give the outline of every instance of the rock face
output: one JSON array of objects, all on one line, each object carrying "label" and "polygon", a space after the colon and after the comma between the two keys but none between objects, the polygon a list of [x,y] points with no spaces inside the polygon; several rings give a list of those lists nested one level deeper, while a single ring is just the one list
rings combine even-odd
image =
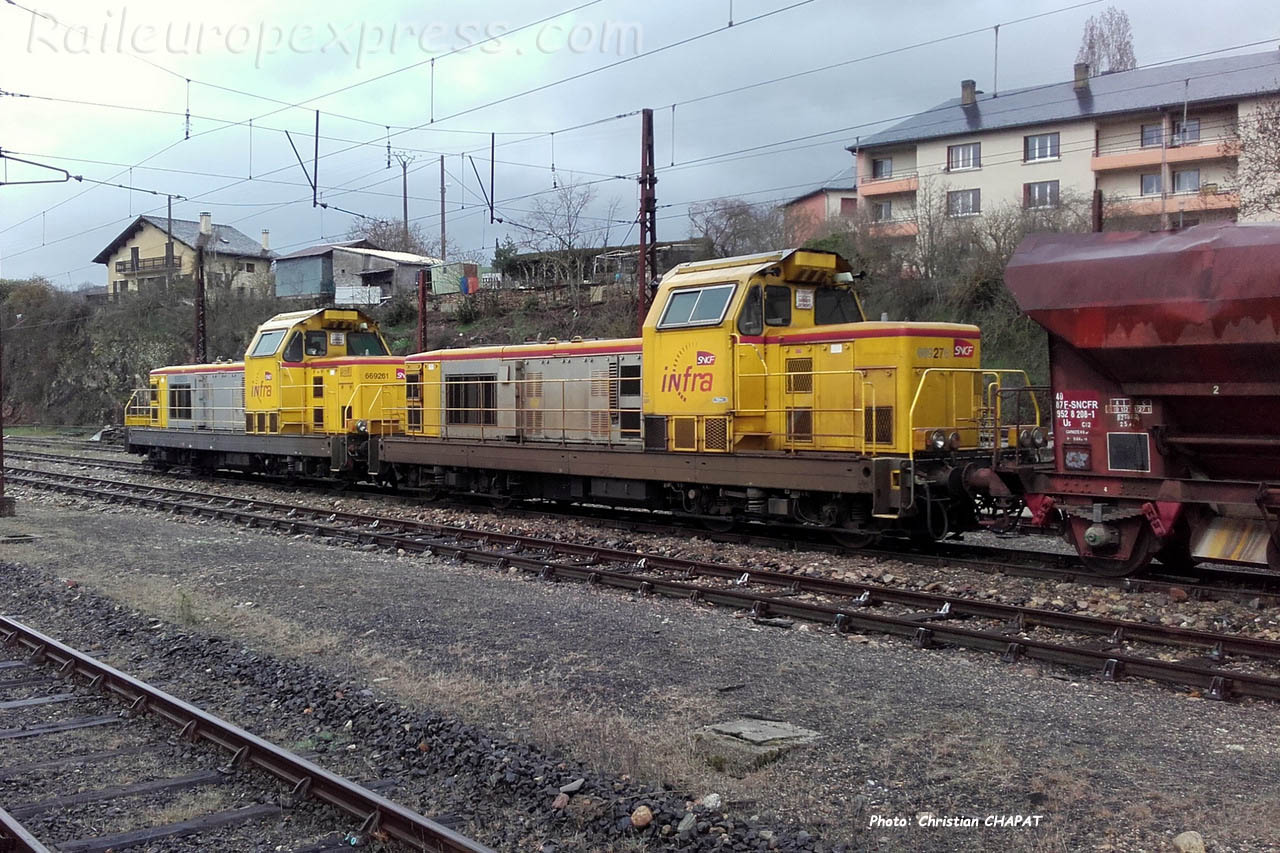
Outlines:
[{"label": "rock face", "polygon": [[1206,849],[1204,840],[1200,833],[1193,831],[1184,831],[1175,837],[1172,842],[1175,849],[1181,853],[1206,853]]}]

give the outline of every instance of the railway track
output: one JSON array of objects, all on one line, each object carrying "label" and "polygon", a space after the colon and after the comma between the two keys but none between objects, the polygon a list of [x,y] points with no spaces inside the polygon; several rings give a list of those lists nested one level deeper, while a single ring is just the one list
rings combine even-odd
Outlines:
[{"label": "railway track", "polygon": [[1202,689],[1210,698],[1253,697],[1280,700],[1280,680],[1273,673],[1280,658],[1280,642],[1236,634],[1210,632],[998,603],[985,600],[610,548],[601,546],[252,499],[213,497],[193,491],[34,471],[14,471],[13,483],[96,500],[144,507],[173,514],[221,520],[263,530],[315,536],[338,542],[447,557],[504,570],[516,569],[550,580],[572,580],[630,591],[685,599],[747,611],[760,620],[799,620],[831,626],[837,631],[887,634],[903,637],[922,648],[944,645],[997,652],[1008,660],[1031,659],[1093,670],[1112,680],[1133,676]]},{"label": "railway track", "polygon": [[[879,559],[1100,586],[1135,592],[1170,592],[1177,587],[1194,600],[1262,599],[1261,603],[1280,604],[1280,579],[1225,566],[1200,567],[1198,576],[1188,577],[1150,573],[1139,577],[1117,578],[1102,577],[1089,573],[1076,555],[953,541],[938,542],[927,552],[908,542],[889,541],[880,546],[853,550],[815,537],[812,528],[786,527],[783,535],[753,531],[748,524],[729,531],[715,532],[675,520],[665,520],[647,512],[580,507],[573,510],[543,510],[530,506],[495,508],[468,503],[469,509],[543,520],[570,518],[600,527],[641,534],[685,536],[691,533],[710,541],[764,547],[782,551],[805,551],[834,554],[855,554]],[[15,460],[64,464],[123,471],[148,476],[173,476],[151,470],[145,463],[121,460],[77,458],[62,454],[16,451],[5,454]],[[270,488],[285,487],[334,494],[333,487],[290,484],[250,475],[215,475],[211,479],[235,483],[249,483]],[[417,503],[412,497],[397,496],[379,488],[351,486],[341,493]]]},{"label": "railway track", "polygon": [[[222,833],[249,826],[256,840],[282,850],[317,853],[382,841],[397,841],[400,849],[454,853],[493,853],[487,848],[372,791],[390,784],[364,786],[344,778],[11,619],[0,619],[0,756],[41,757],[0,768],[0,850],[45,853],[52,850],[97,853],[163,843],[199,833],[208,849],[225,849]],[[156,799],[195,790],[227,792],[224,802],[237,805],[168,822],[155,822]],[[329,807],[330,819],[286,819],[287,811],[307,799]],[[114,825],[108,832],[79,836],[80,827]],[[110,805],[134,801],[138,813]],[[120,812],[132,819],[127,827],[121,825]],[[94,733],[109,732],[111,737],[94,740]],[[47,742],[48,749],[39,751],[34,742]],[[85,786],[88,780],[101,781],[101,787]],[[4,751],[5,742],[23,746]]]}]

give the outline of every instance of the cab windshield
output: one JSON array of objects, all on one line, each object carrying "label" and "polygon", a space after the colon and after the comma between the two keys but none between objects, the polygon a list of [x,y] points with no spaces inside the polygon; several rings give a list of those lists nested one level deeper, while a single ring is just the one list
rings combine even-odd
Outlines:
[{"label": "cab windshield", "polygon": [[256,344],[250,353],[250,357],[264,357],[274,355],[284,337],[287,330],[274,330],[263,332],[260,336]]},{"label": "cab windshield", "polygon": [[366,331],[348,332],[347,337],[347,355],[352,356],[382,356],[389,355],[385,346],[377,333]]}]

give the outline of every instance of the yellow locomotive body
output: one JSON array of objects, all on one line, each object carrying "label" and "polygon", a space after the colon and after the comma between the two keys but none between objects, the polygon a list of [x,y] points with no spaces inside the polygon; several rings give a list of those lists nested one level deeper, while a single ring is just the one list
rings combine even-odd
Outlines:
[{"label": "yellow locomotive body", "polygon": [[258,327],[242,361],[157,368],[150,373],[147,388],[137,389],[125,408],[125,419],[131,447],[147,453],[156,464],[230,468],[286,474],[363,476],[370,473],[367,463],[371,438],[404,432],[404,358],[388,355],[388,346],[373,320],[357,310],[317,309],[276,315]]},{"label": "yellow locomotive body", "polygon": [[[870,455],[903,454],[935,448],[936,432],[943,431],[946,451],[978,447],[984,388],[978,327],[963,324],[866,322],[852,287],[836,278],[849,269],[835,253],[800,250],[681,265],[664,279],[644,327],[646,432],[663,431],[666,450],[689,452],[777,451],[842,451]],[[660,446],[655,436],[648,435],[649,447]]]},{"label": "yellow locomotive body", "polygon": [[245,431],[252,433],[315,434],[345,434],[356,432],[383,434],[402,432],[404,416],[404,358],[389,355],[389,348],[373,320],[358,310],[321,309],[276,315],[261,326],[247,349],[245,360]]}]

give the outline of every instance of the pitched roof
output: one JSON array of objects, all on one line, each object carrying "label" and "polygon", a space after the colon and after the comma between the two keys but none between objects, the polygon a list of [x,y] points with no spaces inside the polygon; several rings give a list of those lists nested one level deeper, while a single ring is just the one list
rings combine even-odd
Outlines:
[{"label": "pitched roof", "polygon": [[428,265],[437,265],[443,263],[441,259],[414,253],[359,247],[340,247],[350,252],[392,261],[401,264]]},{"label": "pitched roof", "polygon": [[1076,91],[1073,81],[1001,92],[996,95],[980,94],[974,104],[962,107],[959,98],[951,99],[866,138],[848,149],[875,147],[1007,128],[1081,119],[1112,114],[1148,111],[1181,104],[1221,101],[1280,91],[1280,51],[1272,50],[1267,52],[1208,59],[1104,74],[1089,78],[1087,89]]},{"label": "pitched roof", "polygon": [[819,194],[835,192],[846,192],[851,193],[856,191],[856,186],[823,186],[781,203],[780,207],[786,207]]},{"label": "pitched roof", "polygon": [[321,244],[301,249],[280,257],[276,260],[286,260],[325,255],[331,253],[334,248],[350,248],[354,247],[365,248],[378,248],[375,244],[364,238],[353,240]]},{"label": "pitched roof", "polygon": [[[213,224],[213,238],[207,248],[219,254],[269,259],[275,257],[274,253],[263,249],[261,244],[229,225]],[[168,228],[168,217],[145,215],[139,216],[93,259],[94,263],[108,263],[112,254],[146,223],[164,231]],[[174,219],[172,223],[172,234],[175,242],[179,242],[195,250],[198,241],[200,225],[199,221]]]}]

